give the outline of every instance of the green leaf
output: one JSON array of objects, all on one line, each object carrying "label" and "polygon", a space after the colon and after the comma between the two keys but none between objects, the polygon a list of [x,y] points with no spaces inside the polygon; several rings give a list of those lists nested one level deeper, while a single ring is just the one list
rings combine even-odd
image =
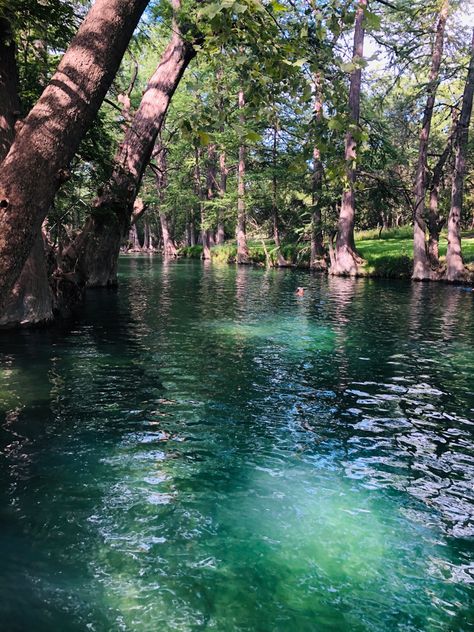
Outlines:
[{"label": "green leaf", "polygon": [[234,12],[238,14],[246,12],[248,8],[247,5],[242,4],[238,2],[235,2],[233,6],[233,8]]},{"label": "green leaf", "polygon": [[245,137],[248,141],[253,142],[258,142],[262,139],[261,135],[253,131],[248,131],[245,135]]},{"label": "green leaf", "polygon": [[218,3],[211,3],[200,10],[199,14],[203,17],[207,17],[211,19],[212,19],[222,11],[224,7],[220,4]]},{"label": "green leaf", "polygon": [[335,116],[328,121],[328,128],[332,130],[339,131],[343,131],[345,127],[344,122],[337,116]]},{"label": "green leaf", "polygon": [[272,8],[274,12],[283,12],[287,11],[287,7],[280,3],[276,0],[273,0],[271,3]]},{"label": "green leaf", "polygon": [[364,13],[364,27],[368,30],[379,30],[381,27],[381,16],[371,12],[366,9]]},{"label": "green leaf", "polygon": [[198,134],[201,147],[202,146],[206,146],[210,144],[211,139],[210,135],[206,132],[201,130],[198,130]]},{"label": "green leaf", "polygon": [[344,63],[344,62],[340,64],[340,67],[343,72],[350,73],[356,70],[357,66],[352,62],[348,62]]}]

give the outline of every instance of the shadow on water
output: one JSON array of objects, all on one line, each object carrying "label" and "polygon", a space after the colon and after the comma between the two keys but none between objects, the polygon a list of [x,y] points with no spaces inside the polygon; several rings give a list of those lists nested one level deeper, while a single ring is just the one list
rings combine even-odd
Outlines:
[{"label": "shadow on water", "polygon": [[[471,295],[429,285],[315,277],[300,272],[198,264],[194,262],[160,263],[151,258],[139,257],[122,260],[120,293],[94,292],[76,321],[65,331],[13,334],[1,341],[0,408],[4,416],[1,429],[0,496],[2,617],[11,630],[35,629],[280,631],[295,630],[468,630],[473,614],[472,597],[473,474],[472,397],[474,320]],[[293,294],[298,284],[307,287],[304,298]]]}]

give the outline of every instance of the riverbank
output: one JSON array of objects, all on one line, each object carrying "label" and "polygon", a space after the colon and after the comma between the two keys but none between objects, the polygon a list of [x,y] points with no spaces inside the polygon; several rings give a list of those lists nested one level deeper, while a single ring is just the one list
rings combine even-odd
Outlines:
[{"label": "riverbank", "polygon": [[[356,234],[356,243],[358,250],[366,262],[361,271],[363,276],[400,279],[411,277],[413,265],[413,242],[411,226],[385,231],[380,234],[378,230],[360,232]],[[267,265],[278,267],[277,255],[279,251],[272,240],[260,240],[248,242],[250,259],[249,263],[262,266]],[[309,268],[310,246],[308,242],[301,243],[283,243],[280,251],[289,266],[301,268]],[[229,241],[222,245],[211,247],[211,256],[214,261],[225,263],[234,263],[236,256],[236,241]],[[463,233],[462,243],[464,259],[467,267],[474,277],[474,232]],[[202,258],[202,246],[197,246],[181,248],[180,255],[189,258]],[[447,247],[447,241],[446,236],[442,235],[440,241],[440,260],[443,265]]]}]

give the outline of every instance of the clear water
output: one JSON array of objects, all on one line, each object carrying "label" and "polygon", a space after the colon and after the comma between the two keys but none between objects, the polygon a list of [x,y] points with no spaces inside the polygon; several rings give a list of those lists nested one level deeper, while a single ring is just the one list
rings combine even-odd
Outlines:
[{"label": "clear water", "polygon": [[[455,288],[430,285],[312,277],[305,272],[205,267],[196,261],[164,265],[152,259],[136,257],[121,261],[121,292],[94,291],[74,324],[51,330],[0,335],[0,625],[1,631],[186,631],[251,632],[474,630],[474,439],[474,296]],[[308,287],[303,299],[293,295],[297,285]]]}]

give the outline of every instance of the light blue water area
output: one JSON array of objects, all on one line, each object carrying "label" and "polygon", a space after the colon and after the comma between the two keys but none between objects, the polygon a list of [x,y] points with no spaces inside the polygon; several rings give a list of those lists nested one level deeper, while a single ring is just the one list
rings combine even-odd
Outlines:
[{"label": "light blue water area", "polygon": [[[89,630],[258,632],[355,631],[461,631],[474,629],[473,583],[474,481],[474,305],[472,295],[447,286],[316,277],[302,271],[239,268],[182,261],[166,265],[148,256],[122,259],[120,292],[92,291],[74,322],[49,330],[3,333],[0,337],[0,629],[8,632]],[[299,285],[307,287],[304,298],[293,294]]]}]

